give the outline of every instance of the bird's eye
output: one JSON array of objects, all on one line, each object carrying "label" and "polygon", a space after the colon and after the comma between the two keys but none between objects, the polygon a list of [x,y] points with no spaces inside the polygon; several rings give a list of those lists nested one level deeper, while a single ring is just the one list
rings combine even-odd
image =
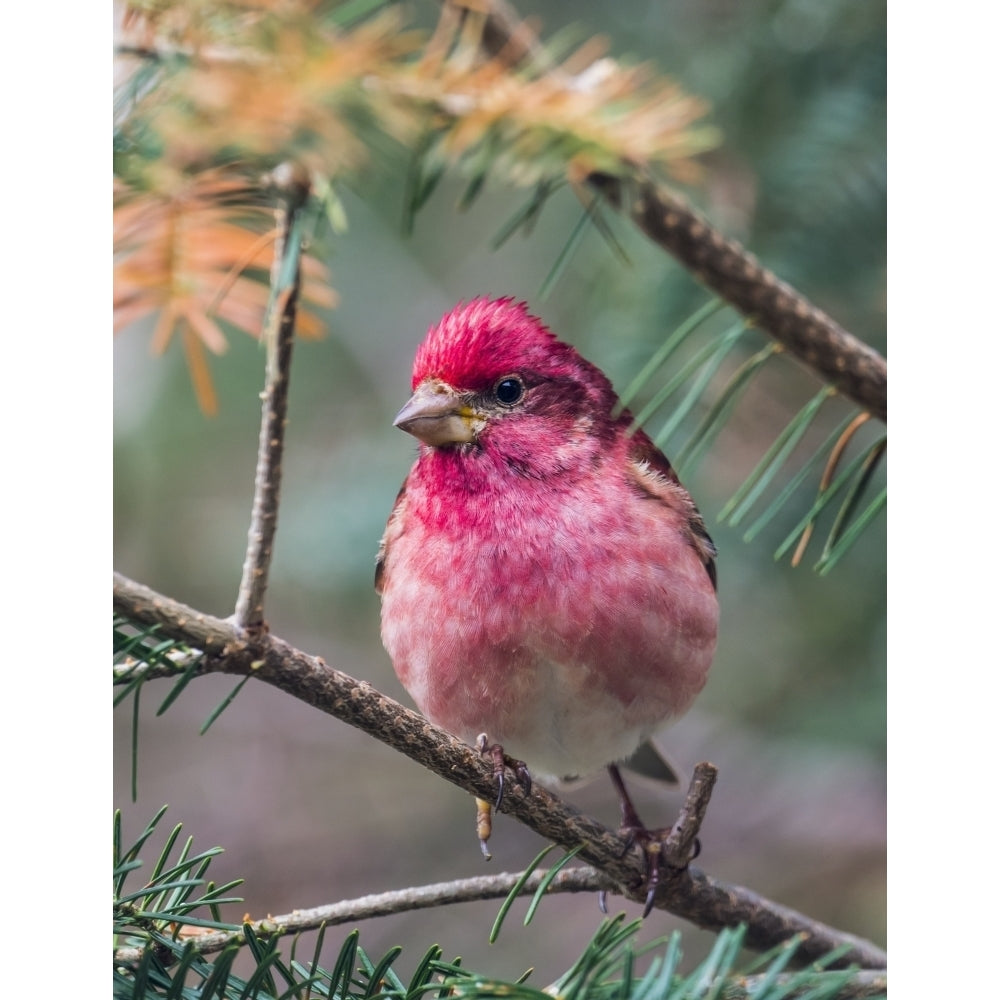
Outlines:
[{"label": "bird's eye", "polygon": [[518,402],[522,397],[525,391],[523,382],[517,376],[508,376],[499,380],[494,387],[494,394],[497,400],[502,404],[509,406]]}]

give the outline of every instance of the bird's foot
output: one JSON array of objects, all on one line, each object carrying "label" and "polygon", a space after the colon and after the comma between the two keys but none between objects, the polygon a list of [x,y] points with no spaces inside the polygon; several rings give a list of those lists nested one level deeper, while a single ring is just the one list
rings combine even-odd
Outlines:
[{"label": "bird's foot", "polygon": [[[668,874],[685,870],[690,862],[701,852],[700,841],[695,838],[688,853],[683,857],[678,856],[675,828],[648,829],[640,819],[628,793],[617,767],[611,764],[608,769],[619,796],[622,821],[620,832],[626,841],[626,852],[638,845],[644,857],[644,878],[636,888],[645,891],[643,918],[647,917],[653,908],[657,892]],[[606,913],[606,894],[602,892],[598,898],[601,911]]]},{"label": "bird's foot", "polygon": [[483,733],[477,737],[476,746],[482,756],[489,758],[492,762],[494,778],[497,784],[497,796],[493,807],[498,810],[502,804],[505,788],[505,775],[507,767],[513,772],[518,783],[528,795],[531,791],[532,781],[528,767],[523,761],[507,756],[501,744],[490,744],[487,735]]},{"label": "bird's foot", "polygon": [[643,880],[637,888],[646,892],[642,917],[647,917],[653,908],[658,890],[669,874],[684,871],[700,852],[700,842],[696,839],[691,854],[681,861],[670,856],[672,827],[650,830],[641,824],[637,826],[623,826],[619,832],[626,838],[626,851],[638,845],[643,854],[645,871]]},{"label": "bird's foot", "polygon": [[476,746],[481,755],[490,759],[493,766],[493,772],[497,787],[497,795],[495,803],[476,797],[477,810],[476,827],[482,853],[487,862],[492,857],[487,845],[492,832],[492,811],[499,808],[503,800],[505,788],[505,776],[507,767],[512,770],[518,783],[526,793],[530,793],[532,784],[530,772],[524,762],[507,756],[501,744],[490,744],[487,736],[484,732],[477,737]]}]

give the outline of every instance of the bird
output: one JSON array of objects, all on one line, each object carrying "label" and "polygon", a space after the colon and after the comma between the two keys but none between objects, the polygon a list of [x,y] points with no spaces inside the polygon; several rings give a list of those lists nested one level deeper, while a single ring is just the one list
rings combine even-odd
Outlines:
[{"label": "bird", "polygon": [[[483,296],[459,303],[430,328],[415,354],[410,397],[393,423],[419,440],[416,459],[395,501],[376,555],[375,588],[381,599],[381,638],[400,681],[426,719],[493,756],[502,796],[504,759],[518,764],[518,778],[560,788],[607,770],[620,797],[623,827],[645,847],[651,835],[637,817],[618,766],[649,751],[652,734],[687,711],[705,684],[716,648],[719,614],[714,545],[695,503],[664,456],[621,405],[607,375],[550,331],[522,300]],[[654,852],[646,910],[648,914],[659,878]]]}]

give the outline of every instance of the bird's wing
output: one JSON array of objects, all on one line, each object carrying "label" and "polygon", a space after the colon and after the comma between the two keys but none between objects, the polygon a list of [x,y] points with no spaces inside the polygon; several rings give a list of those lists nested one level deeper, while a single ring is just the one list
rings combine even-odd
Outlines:
[{"label": "bird's wing", "polygon": [[688,539],[705,566],[713,587],[717,589],[717,576],[715,564],[716,548],[708,533],[703,519],[691,496],[681,484],[669,461],[643,431],[637,431],[631,440],[629,474],[633,485],[672,509],[682,511],[686,517]]},{"label": "bird's wing", "polygon": [[377,594],[382,595],[386,583],[387,573],[387,561],[390,548],[393,542],[403,532],[403,517],[406,501],[406,489],[407,481],[404,481],[397,495],[384,532],[379,544],[375,564],[374,588]]}]

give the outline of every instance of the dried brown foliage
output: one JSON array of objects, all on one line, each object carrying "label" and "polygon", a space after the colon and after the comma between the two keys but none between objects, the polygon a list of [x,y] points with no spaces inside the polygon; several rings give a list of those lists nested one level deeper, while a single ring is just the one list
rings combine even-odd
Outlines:
[{"label": "dried brown foliage", "polygon": [[[217,406],[205,352],[222,353],[226,342],[220,321],[259,337],[269,296],[265,285],[272,257],[266,176],[278,163],[293,161],[310,173],[313,190],[333,196],[334,185],[365,163],[374,128],[419,153],[432,168],[456,167],[481,183],[489,174],[517,184],[582,177],[595,170],[615,174],[638,168],[661,170],[682,181],[695,178],[694,155],[715,141],[714,131],[697,123],[707,108],[645,67],[624,67],[606,56],[601,41],[591,41],[558,65],[523,67],[503,53],[489,58],[481,44],[485,14],[455,2],[444,5],[437,29],[428,37],[406,29],[395,5],[349,25],[343,4],[306,0],[134,0],[121,8],[115,216],[116,330],[157,312],[153,349],[161,352],[179,331],[201,408],[212,413]],[[336,300],[323,267],[306,256],[304,299],[328,307]],[[303,313],[297,327],[306,336],[321,332],[317,317]]]},{"label": "dried brown foliage", "polygon": [[[205,350],[222,355],[228,344],[220,320],[259,339],[263,329],[269,296],[266,280],[273,262],[274,236],[271,210],[254,202],[255,193],[246,182],[224,170],[208,170],[180,180],[171,191],[140,191],[117,183],[115,205],[115,332],[149,315],[158,314],[151,347],[157,354],[164,352],[176,332],[180,337],[199,404],[205,413],[216,413],[217,402]],[[336,300],[323,265],[313,258],[303,257],[304,299],[331,308]],[[305,337],[321,336],[322,324],[316,315],[304,310],[299,316],[298,330]]]}]

